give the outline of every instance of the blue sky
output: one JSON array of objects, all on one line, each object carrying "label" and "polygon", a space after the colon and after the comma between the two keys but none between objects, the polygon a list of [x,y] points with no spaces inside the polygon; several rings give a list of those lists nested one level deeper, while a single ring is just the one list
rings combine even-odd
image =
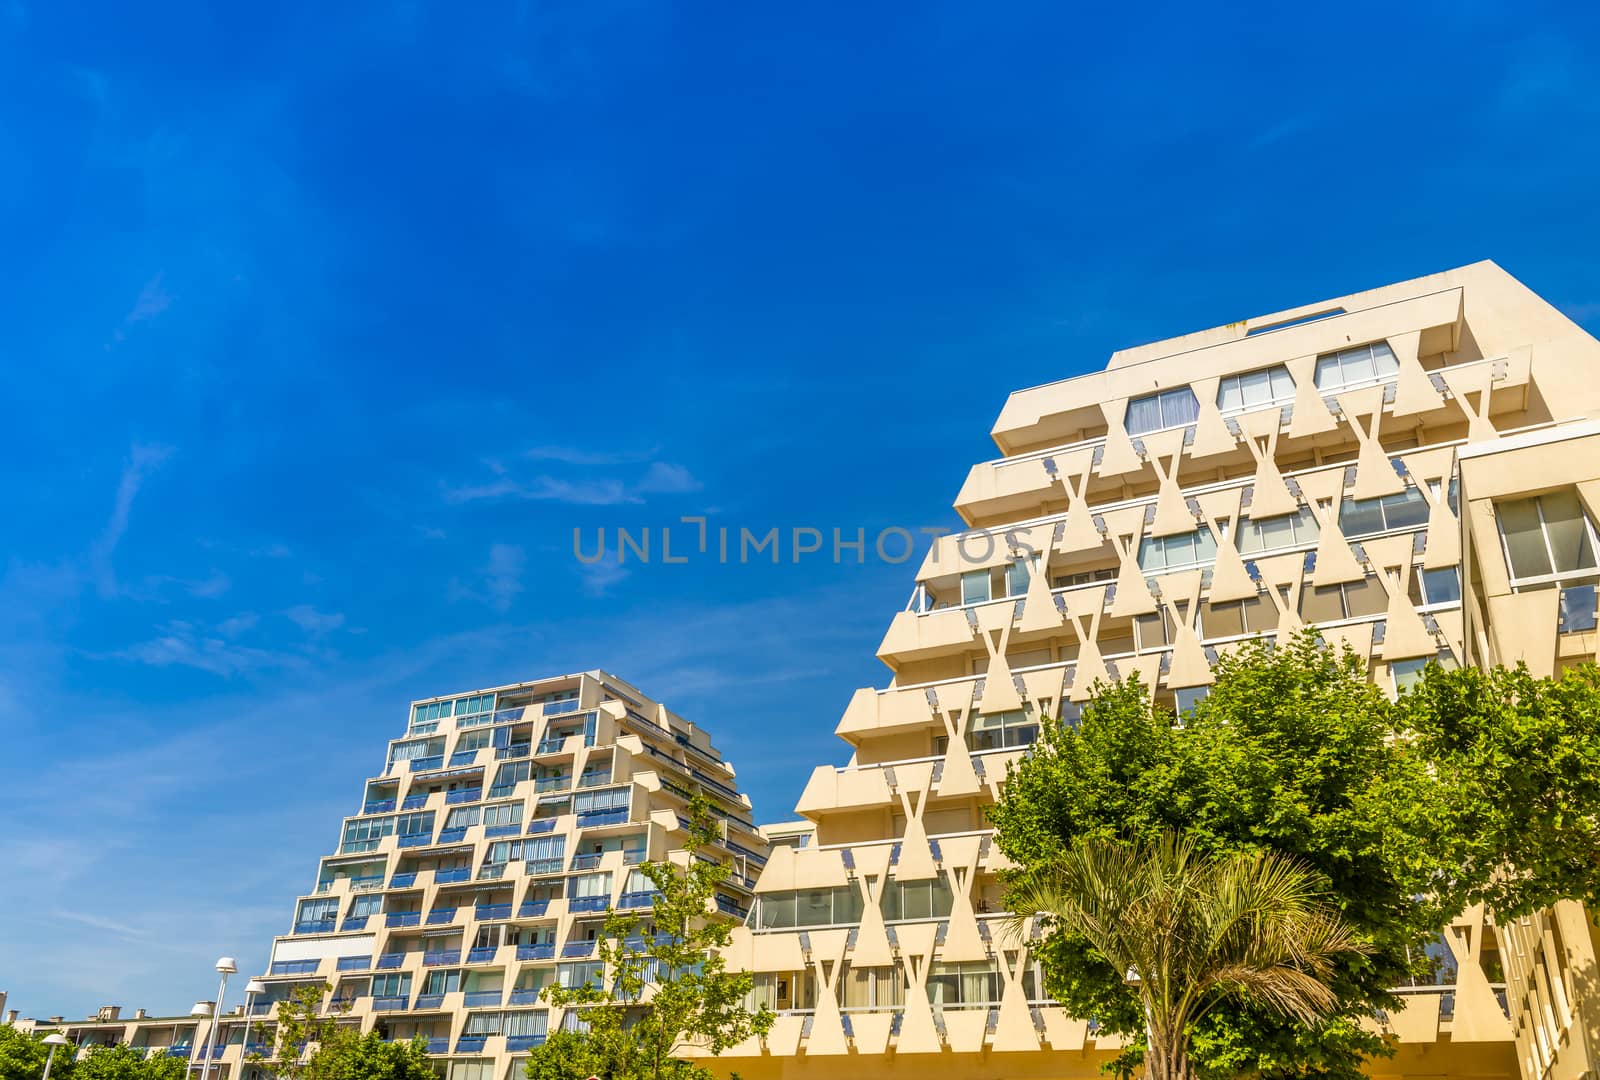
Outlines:
[{"label": "blue sky", "polygon": [[966,467],[995,453],[986,434],[1008,390],[1093,370],[1113,349],[1492,256],[1587,326],[1600,330],[1600,81],[1583,54],[1596,40],[1595,7],[1485,4],[1072,10],[1066,5],[401,4],[355,13],[353,5],[79,5],[0,0],[0,469],[8,496],[0,531],[0,986],[26,1014],[82,1014],[108,1001],[171,1012],[209,995],[218,953],[255,972],[405,718],[408,699],[595,666],[613,670],[712,730],[765,819],[786,818],[813,765],[846,757],[832,730],[853,689],[887,679],[872,651],[913,584],[909,565],[579,566],[571,530],[666,525],[689,513],[738,528],[945,526]]}]

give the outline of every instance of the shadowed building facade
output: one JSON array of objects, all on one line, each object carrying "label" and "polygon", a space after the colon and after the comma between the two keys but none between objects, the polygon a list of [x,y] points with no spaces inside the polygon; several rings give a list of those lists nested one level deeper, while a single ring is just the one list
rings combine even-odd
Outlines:
[{"label": "shadowed building facade", "polygon": [[[1594,656],[1600,473],[1600,344],[1493,263],[1479,264],[1115,353],[1105,370],[1011,394],[991,434],[1004,456],[973,466],[955,501],[969,531],[938,540],[919,570],[908,607],[894,615],[877,654],[893,673],[887,688],[857,690],[836,729],[852,751],[847,765],[817,767],[796,808],[809,827],[792,825],[758,881],[754,908],[732,951],[779,1016],[774,1031],[715,1064],[746,1076],[1093,1076],[1119,1044],[1042,997],[1043,980],[1026,945],[1001,933],[997,872],[1008,865],[992,843],[984,811],[1046,717],[1074,718],[1096,682],[1138,675],[1158,701],[1179,713],[1207,694],[1213,662],[1241,641],[1312,626],[1365,659],[1373,681],[1394,692],[1427,664],[1527,663],[1539,674]],[[1428,949],[1433,975],[1401,990],[1408,1007],[1371,1021],[1400,1042],[1397,1056],[1371,1064],[1374,1076],[1579,1077],[1590,1067],[1579,987],[1594,975],[1594,940],[1579,906],[1565,905],[1510,926],[1490,926],[1480,910],[1463,913]]]}]

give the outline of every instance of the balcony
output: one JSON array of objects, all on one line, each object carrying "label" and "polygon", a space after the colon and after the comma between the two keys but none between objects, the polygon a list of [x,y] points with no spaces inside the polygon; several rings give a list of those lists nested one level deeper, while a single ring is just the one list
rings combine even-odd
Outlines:
[{"label": "balcony", "polygon": [[330,933],[336,929],[336,919],[332,918],[302,921],[295,924],[294,933],[303,934]]},{"label": "balcony", "polygon": [[475,763],[478,751],[476,750],[471,750],[467,751],[459,751],[451,754],[449,758],[449,767],[454,768],[470,766]]},{"label": "balcony", "polygon": [[528,945],[521,945],[517,947],[516,957],[518,961],[537,960],[552,960],[555,956],[555,946],[552,942]]},{"label": "balcony", "polygon": [[454,907],[440,908],[436,907],[428,913],[426,921],[427,925],[438,925],[449,924],[455,920],[458,909]]},{"label": "balcony", "polygon": [[482,1051],[486,1044],[488,1036],[482,1035],[462,1035],[457,1039],[456,1048],[456,1053],[477,1053]]},{"label": "balcony", "polygon": [[545,1033],[522,1035],[512,1035],[506,1036],[506,1042],[507,1050],[513,1052],[533,1049],[543,1045],[547,1037]]},{"label": "balcony", "polygon": [[601,864],[604,853],[596,852],[574,854],[571,861],[570,869],[574,871],[597,869]]},{"label": "balcony", "polygon": [[390,889],[410,888],[415,885],[417,877],[417,872],[411,872],[394,874],[390,880]]},{"label": "balcony", "polygon": [[407,834],[399,837],[398,846],[402,848],[407,848],[429,846],[433,841],[433,833],[429,832]]},{"label": "balcony", "polygon": [[497,949],[492,946],[487,947],[474,947],[468,951],[466,960],[468,964],[488,963],[494,960]]},{"label": "balcony", "polygon": [[429,1054],[446,1054],[449,1050],[449,1040],[447,1036],[445,1037],[429,1037],[427,1040],[426,1052]]},{"label": "balcony", "polygon": [[531,1005],[538,1004],[542,991],[536,988],[530,989],[520,988],[511,990],[507,1000],[507,1005]]},{"label": "balcony", "polygon": [[288,975],[315,974],[319,965],[319,961],[314,959],[304,960],[276,961],[270,965],[268,975]]},{"label": "balcony", "polygon": [[385,915],[385,925],[389,928],[421,926],[421,911],[412,912],[392,912]]},{"label": "balcony", "polygon": [[717,894],[715,898],[717,908],[722,912],[743,920],[748,914],[748,910],[742,907],[732,898]]},{"label": "balcony", "polygon": [[462,842],[466,837],[468,826],[441,829],[437,837],[436,844],[454,844]]},{"label": "balcony", "polygon": [[475,908],[475,918],[480,921],[507,919],[511,918],[512,905],[508,902],[503,903],[478,904]]},{"label": "balcony", "polygon": [[405,1010],[408,1005],[408,998],[404,996],[387,996],[383,997],[374,997],[372,1007],[374,1012],[393,1011]]},{"label": "balcony", "polygon": [[535,778],[534,789],[536,793],[556,792],[568,790],[571,784],[571,777],[563,776],[548,776]]},{"label": "balcony", "polygon": [[503,878],[507,870],[507,863],[486,864],[479,869],[477,876],[477,880],[494,880]]},{"label": "balcony", "polygon": [[401,810],[415,810],[423,808],[426,804],[428,795],[424,794],[416,794],[407,796],[401,805]]},{"label": "balcony", "polygon": [[478,1007],[498,1007],[502,1002],[502,991],[498,990],[475,991],[465,993],[463,999],[464,1006],[469,1008]]},{"label": "balcony", "polygon": [[490,838],[519,835],[523,829],[519,822],[485,827],[484,836]]},{"label": "balcony", "polygon": [[562,947],[561,955],[564,959],[577,958],[587,958],[594,954],[596,947],[596,941],[580,941],[578,942],[570,942]]},{"label": "balcony", "polygon": [[494,755],[496,760],[510,760],[530,756],[532,751],[532,742],[523,742],[508,745],[504,747],[497,748]]},{"label": "balcony", "polygon": [[192,1047],[189,1045],[174,1045],[165,1049],[164,1054],[169,1057],[186,1059],[192,1057]]},{"label": "balcony", "polygon": [[348,956],[338,958],[336,964],[336,971],[348,971],[365,970],[372,966],[372,957],[364,955]]},{"label": "balcony", "polygon": [[642,848],[623,849],[622,862],[623,866],[631,866],[638,865],[646,861],[648,856],[646,850]]},{"label": "balcony", "polygon": [[655,890],[644,890],[633,892],[623,892],[619,898],[617,905],[619,909],[645,908],[653,905],[655,897],[660,893]]},{"label": "balcony", "polygon": [[568,906],[569,912],[588,912],[605,910],[608,904],[608,897],[601,896],[576,897],[569,900]]},{"label": "balcony", "polygon": [[252,1056],[266,1058],[273,1056],[274,1047],[270,1044],[261,1042],[247,1042],[244,1046],[244,1052],[247,1057]]},{"label": "balcony", "polygon": [[551,903],[547,898],[543,900],[525,900],[517,913],[519,918],[537,918],[545,916]]},{"label": "balcony", "polygon": [[482,797],[482,788],[460,788],[446,793],[445,802],[449,805],[468,803],[480,801]]},{"label": "balcony", "polygon": [[626,823],[629,819],[629,810],[626,806],[613,809],[590,811],[577,814],[577,824],[579,828],[599,827],[603,826]]},{"label": "balcony", "polygon": [[462,954],[460,948],[423,952],[423,966],[438,966],[460,964]]},{"label": "balcony", "polygon": [[444,764],[444,757],[442,754],[410,759],[410,772],[420,772],[442,768]]},{"label": "balcony", "polygon": [[553,831],[557,822],[553,817],[534,820],[528,824],[527,834],[532,835],[546,833]]},{"label": "balcony", "polygon": [[581,706],[577,698],[544,703],[542,714],[548,717],[576,712]]},{"label": "balcony", "polygon": [[568,736],[547,738],[539,742],[536,749],[536,753],[541,755],[561,753],[565,745]]},{"label": "balcony", "polygon": [[349,880],[352,891],[367,891],[382,887],[383,879],[382,874],[351,877]]},{"label": "balcony", "polygon": [[383,813],[393,811],[396,807],[396,800],[392,798],[368,801],[363,804],[362,814],[366,815]]},{"label": "balcony", "polygon": [[377,969],[393,969],[401,967],[407,955],[403,952],[392,952],[379,955],[376,964]]},{"label": "balcony", "polygon": [[723,840],[722,845],[729,850],[744,857],[757,867],[763,867],[766,863],[766,857],[748,848],[729,840]]},{"label": "balcony", "polygon": [[433,993],[429,994],[418,994],[413,1005],[413,1010],[433,1010],[440,1009],[443,1005],[444,993]]},{"label": "balcony", "polygon": [[471,881],[472,867],[453,867],[451,868],[442,868],[435,870],[434,878],[435,884],[445,884]]}]

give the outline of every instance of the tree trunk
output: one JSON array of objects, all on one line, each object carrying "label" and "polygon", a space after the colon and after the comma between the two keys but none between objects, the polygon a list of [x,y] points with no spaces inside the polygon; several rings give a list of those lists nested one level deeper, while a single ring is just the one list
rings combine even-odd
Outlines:
[{"label": "tree trunk", "polygon": [[1187,1053],[1187,1042],[1181,1034],[1174,1036],[1152,1030],[1147,1041],[1146,1060],[1146,1080],[1194,1080],[1194,1069]]}]

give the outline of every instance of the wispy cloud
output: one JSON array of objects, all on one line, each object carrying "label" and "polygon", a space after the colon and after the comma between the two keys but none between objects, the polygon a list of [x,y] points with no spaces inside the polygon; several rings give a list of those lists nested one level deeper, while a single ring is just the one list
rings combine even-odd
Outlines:
[{"label": "wispy cloud", "polygon": [[304,632],[314,635],[323,635],[341,628],[346,623],[346,615],[337,612],[325,613],[308,604],[301,604],[288,609],[283,613]]},{"label": "wispy cloud", "polygon": [[82,924],[95,929],[106,931],[128,938],[146,938],[149,932],[119,921],[92,914],[60,909],[50,912],[54,917]]},{"label": "wispy cloud", "polygon": [[602,596],[607,594],[611,587],[626,579],[631,573],[631,569],[616,561],[607,559],[589,563],[579,563],[579,572],[583,580],[583,589],[586,594],[592,596]]},{"label": "wispy cloud", "polygon": [[[703,486],[687,467],[677,464],[654,460],[637,480],[611,476],[589,476],[565,477],[543,474],[526,479],[514,478],[500,462],[486,460],[485,464],[495,477],[483,483],[446,487],[443,494],[446,502],[453,504],[501,500],[552,501],[574,505],[601,506],[642,504],[647,496],[682,494],[700,490]],[[634,455],[587,453],[559,448],[529,451],[526,456],[580,467],[585,469],[644,463]]]},{"label": "wispy cloud", "polygon": [[488,565],[485,572],[485,583],[492,607],[503,612],[508,610],[518,594],[523,591],[522,577],[524,569],[524,553],[522,547],[506,544],[496,544],[491,547]]},{"label": "wispy cloud", "polygon": [[110,518],[91,552],[91,559],[97,585],[101,595],[108,598],[115,596],[118,590],[112,563],[114,552],[127,530],[133,504],[147,477],[170,457],[172,450],[165,446],[136,444],[131,448],[130,457],[122,473]]},{"label": "wispy cloud", "polygon": [[659,449],[654,447],[640,451],[598,451],[566,446],[545,446],[530,449],[522,455],[529,460],[550,461],[574,466],[589,467],[616,466],[649,462],[655,457]]},{"label": "wispy cloud", "polygon": [[156,637],[110,653],[111,657],[159,668],[178,666],[193,668],[226,678],[247,674],[267,669],[301,666],[305,659],[292,654],[240,645],[227,639],[220,629],[212,632],[188,620],[175,620],[160,627]]},{"label": "wispy cloud", "polygon": [[[133,305],[124,318],[121,325],[113,332],[112,341],[107,347],[124,342],[133,327],[154,321],[170,307],[173,301],[172,295],[164,286],[164,273],[157,273],[145,283]],[[104,84],[101,78],[96,100],[103,102],[105,95]],[[99,79],[97,73],[88,73]]]},{"label": "wispy cloud", "polygon": [[217,632],[225,637],[235,637],[252,629],[259,623],[259,616],[252,612],[244,612],[225,619],[217,625]]}]

